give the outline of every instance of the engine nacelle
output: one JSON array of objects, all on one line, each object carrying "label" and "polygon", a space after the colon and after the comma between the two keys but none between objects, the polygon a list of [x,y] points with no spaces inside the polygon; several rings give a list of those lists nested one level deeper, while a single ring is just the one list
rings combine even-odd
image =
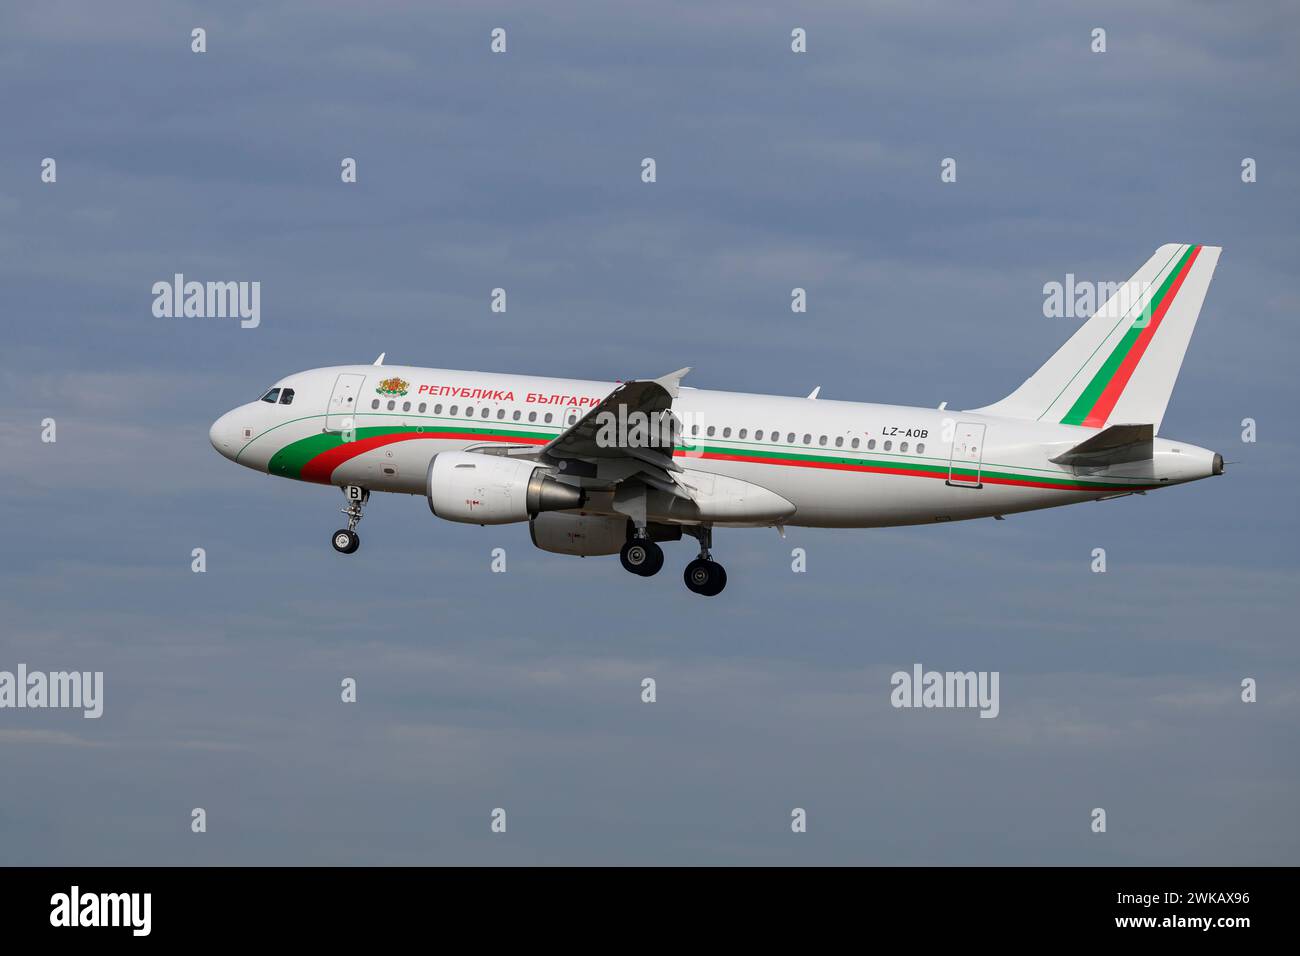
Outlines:
[{"label": "engine nacelle", "polygon": [[584,556],[605,555],[618,553],[627,539],[628,518],[560,513],[546,513],[534,517],[530,524],[530,533],[535,546],[548,552]]},{"label": "engine nacelle", "polygon": [[502,456],[467,452],[443,452],[434,456],[429,465],[426,482],[427,497],[431,511],[437,516],[446,520],[483,525],[524,521],[543,512],[580,508],[586,497],[581,489],[555,480],[536,462]]}]

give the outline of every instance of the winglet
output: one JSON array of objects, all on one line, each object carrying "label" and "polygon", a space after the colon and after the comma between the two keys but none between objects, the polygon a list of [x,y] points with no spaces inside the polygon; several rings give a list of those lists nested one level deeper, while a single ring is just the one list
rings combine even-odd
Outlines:
[{"label": "winglet", "polygon": [[677,398],[678,389],[681,379],[691,371],[691,367],[686,367],[653,380],[665,389],[673,399]]},{"label": "winglet", "polygon": [[382,366],[387,352],[384,352],[379,355],[372,364],[374,366]]},{"label": "winglet", "polygon": [[813,389],[811,393],[807,397],[807,399],[814,400],[818,398],[821,386],[819,385]]}]

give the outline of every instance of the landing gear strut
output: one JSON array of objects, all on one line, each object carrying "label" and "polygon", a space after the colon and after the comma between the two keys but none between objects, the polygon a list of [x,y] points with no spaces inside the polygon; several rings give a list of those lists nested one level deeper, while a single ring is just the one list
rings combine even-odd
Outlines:
[{"label": "landing gear strut", "polygon": [[685,584],[690,591],[705,596],[716,596],[725,588],[727,581],[725,569],[711,558],[711,527],[702,525],[683,529],[700,541],[699,556],[688,564],[683,575]]},{"label": "landing gear strut", "polygon": [[664,555],[661,547],[650,539],[642,528],[629,538],[620,551],[620,559],[623,566],[629,572],[646,577],[652,576],[660,570],[664,562]]},{"label": "landing gear strut", "polygon": [[368,489],[364,489],[350,484],[342,489],[348,500],[348,506],[340,510],[348,519],[348,527],[334,532],[332,539],[332,545],[337,552],[344,554],[352,554],[359,548],[360,540],[355,528],[363,516],[363,507],[368,501],[370,493]]}]

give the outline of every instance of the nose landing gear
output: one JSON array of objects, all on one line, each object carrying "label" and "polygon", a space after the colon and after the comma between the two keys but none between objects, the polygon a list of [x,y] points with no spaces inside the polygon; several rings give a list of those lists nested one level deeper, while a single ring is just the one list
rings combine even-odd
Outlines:
[{"label": "nose landing gear", "polygon": [[350,554],[356,551],[359,547],[359,536],[353,531],[349,529],[340,529],[334,533],[332,544],[335,550],[343,554]]},{"label": "nose landing gear", "polygon": [[351,554],[358,550],[360,543],[359,535],[356,534],[355,528],[363,516],[363,508],[369,498],[369,490],[350,485],[342,489],[348,500],[348,506],[340,510],[348,519],[348,527],[335,532],[332,538],[332,544],[335,550],[342,554]]}]

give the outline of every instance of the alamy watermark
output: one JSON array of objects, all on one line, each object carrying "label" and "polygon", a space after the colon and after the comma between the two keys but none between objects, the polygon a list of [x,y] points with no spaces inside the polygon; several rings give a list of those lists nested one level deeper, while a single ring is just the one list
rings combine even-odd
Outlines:
[{"label": "alamy watermark", "polygon": [[83,892],[79,886],[74,884],[68,893],[56,893],[50,897],[51,910],[49,921],[51,926],[66,928],[89,927],[117,927],[130,928],[135,937],[149,936],[151,929],[151,893],[103,893]]},{"label": "alamy watermark", "polygon": [[260,323],[260,281],[186,281],[183,274],[177,272],[171,281],[163,280],[154,283],[151,290],[155,297],[152,308],[153,316],[160,318],[240,318],[241,328],[256,328]]},{"label": "alamy watermark", "polygon": [[596,432],[595,439],[596,445],[601,448],[654,448],[673,449],[677,436],[681,434],[681,425],[670,410],[648,412],[619,405],[617,411],[601,410],[595,417]]},{"label": "alamy watermark", "polygon": [[954,672],[924,671],[921,663],[915,663],[911,672],[897,670],[891,677],[891,705],[895,708],[978,708],[980,718],[996,718],[1000,712],[998,671],[980,671]]},{"label": "alamy watermark", "polygon": [[93,719],[101,717],[103,712],[103,672],[56,671],[52,672],[28,671],[26,664],[19,663],[16,672],[0,671],[0,708],[31,709],[53,708],[82,709],[84,718]]},{"label": "alamy watermark", "polygon": [[1043,317],[1084,319],[1094,316],[1119,319],[1131,314],[1142,303],[1137,325],[1143,327],[1150,322],[1152,298],[1148,296],[1154,284],[1148,282],[1094,282],[1087,280],[1077,280],[1073,273],[1066,273],[1065,282],[1052,281],[1044,284],[1042,290],[1044,296]]}]

